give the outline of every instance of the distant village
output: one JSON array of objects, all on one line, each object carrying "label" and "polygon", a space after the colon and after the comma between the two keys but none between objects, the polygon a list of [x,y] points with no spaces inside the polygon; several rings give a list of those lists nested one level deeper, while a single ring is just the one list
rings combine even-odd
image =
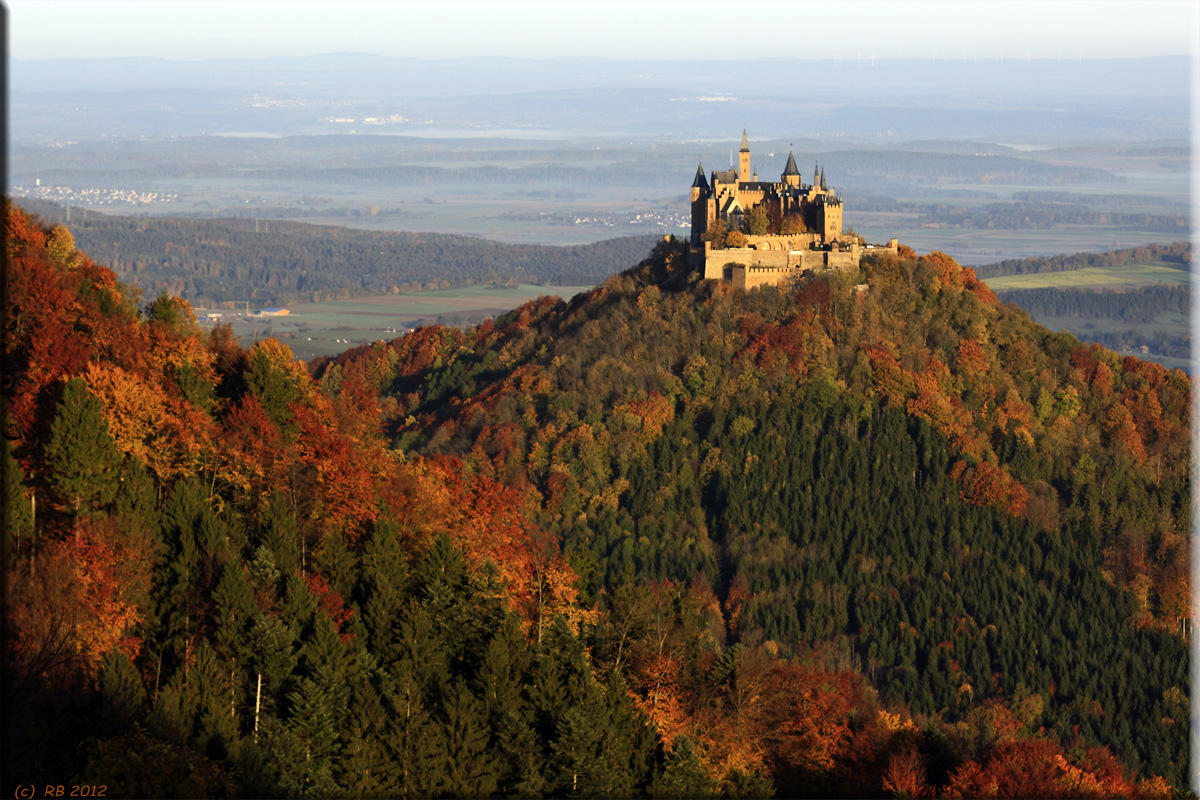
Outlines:
[{"label": "distant village", "polygon": [[174,203],[179,201],[179,194],[153,191],[141,191],[133,189],[74,188],[66,186],[41,186],[40,179],[33,187],[23,186],[12,187],[11,192],[12,197],[23,197],[62,203],[92,206],[140,206],[152,204]]},{"label": "distant village", "polygon": [[618,228],[629,226],[645,226],[675,230],[688,228],[692,225],[689,211],[650,210],[619,214],[564,212],[550,211],[532,212],[507,212],[497,217],[501,219],[522,220],[533,220],[554,225]]}]

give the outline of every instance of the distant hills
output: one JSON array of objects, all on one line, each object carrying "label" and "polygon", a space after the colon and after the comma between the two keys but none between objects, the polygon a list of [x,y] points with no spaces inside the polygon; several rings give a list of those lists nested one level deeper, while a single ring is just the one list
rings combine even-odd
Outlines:
[{"label": "distant hills", "polygon": [[1093,141],[1120,137],[1187,138],[1188,58],[1060,60],[948,60],[920,55],[908,60],[755,58],[743,60],[641,61],[570,59],[454,58],[427,61],[346,53],[298,58],[233,59],[190,62],[147,59],[10,59],[10,118],[15,141],[29,136],[184,135],[253,131],[283,134],[346,131],[356,126],[330,124],[328,118],[404,117],[404,124],[358,127],[356,132],[541,137],[602,137],[635,134],[640,137],[727,138],[731,119],[749,121],[756,136],[892,134],[910,138],[974,138],[989,136]]},{"label": "distant hills", "polygon": [[126,92],[168,88],[210,91],[276,91],[287,95],[345,99],[345,88],[353,85],[355,98],[478,96],[515,93],[629,89],[674,89],[698,93],[694,103],[721,96],[778,96],[797,90],[797,71],[803,71],[802,85],[818,98],[853,98],[889,96],[904,100],[939,93],[980,98],[1091,96],[1138,96],[1150,99],[1186,95],[1187,55],[1133,59],[942,59],[919,53],[908,59],[875,59],[870,56],[807,59],[782,56],[756,56],[752,47],[743,60],[707,60],[701,52],[694,60],[623,60],[592,58],[525,59],[502,57],[450,57],[437,60],[348,53],[305,56],[182,61],[148,58],[9,58],[11,86],[16,92]]}]

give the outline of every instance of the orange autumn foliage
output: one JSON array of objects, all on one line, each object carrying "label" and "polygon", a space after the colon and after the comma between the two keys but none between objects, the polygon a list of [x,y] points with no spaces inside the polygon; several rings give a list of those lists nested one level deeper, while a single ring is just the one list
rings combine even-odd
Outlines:
[{"label": "orange autumn foliage", "polygon": [[[993,747],[982,763],[968,761],[952,773],[943,794],[949,798],[1005,798],[1050,797],[1107,798],[1141,796],[1141,786],[1134,786],[1104,748],[1091,748],[1078,763],[1071,763],[1057,744],[1045,739],[1033,739],[1001,744]],[[1145,783],[1145,788],[1153,794],[1159,787],[1159,783]]]},{"label": "orange autumn foliage", "polygon": [[193,474],[201,460],[210,450],[215,439],[215,428],[210,417],[180,398],[167,395],[155,381],[143,379],[115,365],[88,364],[85,374],[90,388],[102,404],[109,431],[121,451],[138,459],[162,481],[170,481],[180,476]]},{"label": "orange autumn foliage", "polygon": [[847,755],[852,741],[851,717],[868,706],[865,683],[859,675],[846,671],[837,672],[811,671],[797,665],[787,665],[776,669],[772,676],[772,692],[777,715],[773,721],[772,748],[773,756],[785,762],[789,769],[803,773],[827,773],[833,770],[837,761]]},{"label": "orange autumn foliage", "polygon": [[927,254],[920,257],[919,261],[932,265],[938,270],[939,286],[963,286],[964,273],[963,269],[951,256],[939,251],[931,251]]},{"label": "orange autumn foliage", "polygon": [[296,458],[311,469],[315,491],[307,504],[309,519],[318,524],[324,535],[336,534],[356,542],[378,517],[379,510],[375,490],[375,478],[371,470],[374,452],[354,448],[352,441],[338,432],[334,424],[332,402],[318,393],[313,400],[314,406],[292,404],[291,409],[300,432],[294,451]]},{"label": "orange autumn foliage", "polygon": [[445,456],[428,459],[413,458],[400,470],[414,478],[411,506],[401,515],[422,540],[444,530],[461,550],[474,571],[490,563],[507,592],[509,607],[521,616],[526,631],[537,637],[553,617],[562,614],[573,629],[594,617],[595,611],[578,607],[577,577],[553,541],[528,521],[530,499],[515,487],[507,486],[484,476],[467,474],[460,460]]},{"label": "orange autumn foliage", "polygon": [[974,293],[980,300],[989,305],[999,305],[999,299],[987,284],[977,278],[974,269],[965,267],[962,269],[963,283],[965,289]]},{"label": "orange autumn foliage", "polygon": [[118,646],[133,658],[140,648],[140,641],[131,632],[144,616],[137,603],[149,595],[153,557],[147,546],[135,544],[117,519],[84,519],[75,527],[75,534],[43,546],[33,567],[6,575],[6,613],[15,635],[9,646],[16,649],[19,661],[26,659],[40,664],[50,651],[58,652],[58,668],[77,661],[85,671],[94,670],[106,653]]},{"label": "orange autumn foliage", "polygon": [[965,461],[959,459],[951,469],[951,477],[962,482],[963,486],[959,496],[967,502],[977,506],[994,505],[1007,511],[1011,515],[1018,516],[1023,513],[1028,501],[1028,493],[1022,485],[1011,477],[1005,469],[985,461],[969,467]]}]

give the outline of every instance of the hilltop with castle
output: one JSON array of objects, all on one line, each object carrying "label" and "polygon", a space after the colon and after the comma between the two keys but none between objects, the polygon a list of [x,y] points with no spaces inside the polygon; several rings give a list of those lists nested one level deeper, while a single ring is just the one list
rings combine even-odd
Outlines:
[{"label": "hilltop with castle", "polygon": [[744,289],[783,282],[809,271],[857,268],[864,253],[897,252],[897,240],[892,239],[885,245],[867,245],[856,234],[843,232],[843,201],[826,183],[823,170],[814,167],[812,184],[804,184],[791,149],[779,182],[760,181],[752,167],[747,135],[743,130],[738,169],[715,171],[706,179],[701,161],[691,188],[692,223],[691,240],[693,262],[706,278],[724,280]]}]

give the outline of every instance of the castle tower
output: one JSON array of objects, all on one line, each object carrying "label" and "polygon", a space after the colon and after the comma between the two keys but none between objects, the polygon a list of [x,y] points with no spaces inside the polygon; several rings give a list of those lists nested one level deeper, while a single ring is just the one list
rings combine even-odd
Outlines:
[{"label": "castle tower", "polygon": [[702,161],[700,161],[698,167],[691,189],[691,199],[694,202],[700,199],[701,194],[707,194],[710,188],[705,176]]},{"label": "castle tower", "polygon": [[798,170],[791,148],[789,148],[789,156],[784,170],[781,176],[781,182],[792,187],[799,187],[801,182],[801,176]]},{"label": "castle tower", "polygon": [[692,222],[690,239],[692,246],[699,246],[701,236],[706,232],[708,223],[708,209],[711,190],[708,182],[704,174],[704,169],[701,161],[698,166],[697,172],[691,188],[692,212]]},{"label": "castle tower", "polygon": [[839,197],[825,196],[825,201],[822,205],[821,233],[824,241],[828,243],[836,240],[842,236],[843,214],[843,207]]},{"label": "castle tower", "polygon": [[745,129],[744,128],[741,146],[739,153],[739,171],[738,176],[739,182],[745,182],[749,181],[751,177],[750,152],[748,141]]},{"label": "castle tower", "polygon": [[818,166],[816,162],[814,162],[814,176],[812,185],[814,188],[819,187],[819,170]]}]

